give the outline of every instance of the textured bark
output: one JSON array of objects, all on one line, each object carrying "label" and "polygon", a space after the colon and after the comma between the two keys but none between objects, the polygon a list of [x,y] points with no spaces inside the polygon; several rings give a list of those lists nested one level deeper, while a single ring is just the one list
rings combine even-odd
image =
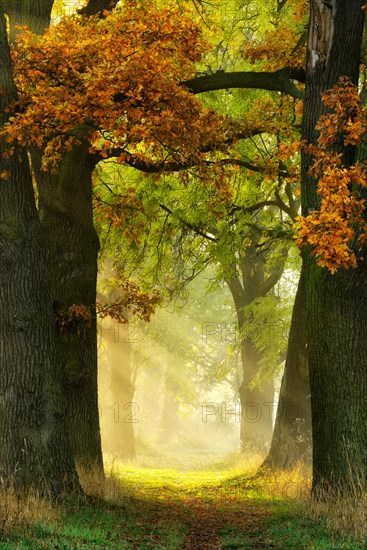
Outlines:
[{"label": "textured bark", "polygon": [[196,94],[214,90],[219,90],[235,88],[257,89],[261,89],[281,92],[297,98],[302,98],[303,94],[292,81],[294,80],[304,82],[305,75],[303,70],[298,70],[289,68],[285,68],[274,72],[258,72],[244,71],[227,73],[223,71],[219,71],[213,74],[201,76],[180,83],[186,86],[192,93]]},{"label": "textured bark", "polygon": [[[91,306],[95,305],[96,294],[98,239],[93,225],[92,202],[92,185],[91,174],[94,166],[88,153],[88,145],[84,141],[81,146],[77,147],[61,160],[59,174],[45,174],[41,169],[41,150],[32,150],[32,158],[39,194],[39,212],[46,250],[47,266],[50,286],[56,312],[68,309],[72,304]],[[81,321],[59,329],[58,348],[64,372],[64,380],[67,403],[67,420],[75,461],[82,466],[93,464],[102,470],[102,455],[99,422],[97,383],[97,347],[96,322],[94,318],[89,325]],[[17,2],[8,2],[11,30],[20,22],[26,23],[32,32],[41,34],[47,29],[54,0],[17,0]],[[84,127],[75,129],[75,134],[82,139],[87,131]]]},{"label": "textured bark", "polygon": [[3,0],[4,10],[9,17],[11,24],[10,38],[11,42],[16,38],[17,31],[16,26],[21,26],[25,25],[33,32],[37,34],[43,34],[49,26],[51,17],[51,12],[54,0]]},{"label": "textured bark", "polygon": [[119,0],[89,0],[86,6],[79,10],[78,13],[89,16],[95,15],[99,13],[103,12],[103,10],[110,10],[114,8]]},{"label": "textured bark", "polygon": [[263,465],[276,470],[288,470],[301,463],[307,465],[311,464],[311,448],[312,444],[311,429],[311,406],[309,376],[307,356],[307,339],[306,320],[304,275],[302,270],[295,299],[290,329],[285,369],[283,375],[273,436],[269,453]]},{"label": "textured bark", "polygon": [[[26,152],[18,150],[8,161],[1,157],[6,143],[0,143],[0,172],[9,172],[10,178],[1,181],[0,190],[0,298],[1,308],[0,331],[0,477],[5,485],[13,484],[20,489],[27,490],[32,487],[44,494],[58,495],[63,489],[79,488],[66,429],[62,385],[62,373],[56,351],[56,335],[43,253],[40,227],[35,204],[31,177]],[[5,109],[17,98],[12,78],[5,20],[0,1],[0,116],[1,127],[6,121]]]},{"label": "textured bark", "polygon": [[[318,496],[331,491],[347,493],[357,486],[366,487],[367,457],[367,437],[366,414],[367,392],[367,269],[364,262],[356,269],[342,269],[335,276],[317,266],[306,250],[303,256],[305,269],[307,316],[309,343],[308,350],[312,404],[313,430],[313,495]],[[321,114],[325,113],[320,94],[334,85],[341,76],[348,76],[353,82],[358,83],[360,53],[364,20],[364,15],[361,9],[364,2],[360,0],[334,0],[327,3],[320,0],[312,0],[311,5],[311,19],[314,23],[310,28],[302,138],[312,143],[316,143],[317,135],[315,125]],[[316,194],[316,182],[309,174],[310,158],[304,154],[302,160],[302,207],[304,216],[312,208],[317,208],[319,199]],[[345,164],[353,162],[355,151],[350,147],[336,149],[343,155]]]},{"label": "textured bark", "polygon": [[[99,241],[93,223],[92,198],[92,183],[91,178],[93,167],[88,150],[88,143],[83,140],[84,128],[78,128],[78,135],[82,143],[63,157],[58,174],[43,173],[40,167],[40,151],[34,151],[32,157],[39,193],[39,214],[46,247],[46,256],[49,280],[55,311],[59,314],[69,309],[72,305],[95,306],[96,298],[97,264]],[[58,340],[60,357],[63,364],[69,433],[76,462],[81,466],[88,466],[92,463],[102,469],[102,455],[99,422],[97,376],[97,345],[96,318],[89,322],[75,319],[72,323],[59,326],[59,336]]]}]

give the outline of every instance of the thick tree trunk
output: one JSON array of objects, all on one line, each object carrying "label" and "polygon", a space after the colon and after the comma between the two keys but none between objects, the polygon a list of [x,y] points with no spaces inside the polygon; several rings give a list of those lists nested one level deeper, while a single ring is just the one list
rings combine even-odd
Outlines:
[{"label": "thick tree trunk", "polygon": [[[75,304],[94,308],[96,300],[97,260],[99,241],[93,223],[91,175],[93,168],[88,151],[88,143],[83,141],[83,129],[80,129],[81,144],[63,157],[58,175],[41,172],[40,166],[40,151],[35,151],[32,157],[39,191],[39,212],[46,248],[49,279],[55,309],[60,316]],[[93,464],[102,470],[102,455],[99,420],[97,380],[97,342],[96,319],[94,315],[90,321],[74,318],[64,324],[60,323],[58,340],[60,356],[64,368],[68,426],[75,459],[78,466],[88,467]]]},{"label": "thick tree trunk", "polygon": [[[318,497],[327,492],[349,493],[358,486],[366,488],[367,458],[367,437],[366,414],[367,392],[367,270],[366,265],[353,269],[342,269],[335,276],[316,266],[314,260],[306,251],[304,257],[307,317],[309,343],[308,350],[312,404],[313,430],[313,494]],[[320,94],[334,85],[341,76],[347,76],[358,83],[360,52],[364,20],[362,9],[363,0],[335,0],[327,3],[320,0],[312,0],[311,5],[311,17],[302,138],[314,144],[317,138],[315,124],[326,109],[322,106]],[[316,194],[316,182],[309,174],[310,158],[304,153],[302,163],[302,206],[304,216],[313,208],[318,208],[319,200]],[[343,150],[345,162],[353,162],[353,149]]]},{"label": "thick tree trunk", "polygon": [[26,25],[33,33],[42,34],[46,31],[50,24],[52,6],[53,6],[55,0],[2,0],[5,12],[9,17],[11,23],[10,30],[10,39],[12,43],[15,38],[18,31],[17,26],[22,26]]},{"label": "thick tree trunk", "polygon": [[[1,179],[0,192],[0,297],[1,309],[0,332],[0,476],[3,483],[8,486],[12,484],[21,489],[27,490],[33,488],[41,493],[57,495],[64,489],[78,488],[78,482],[66,429],[62,385],[62,372],[57,358],[54,320],[43,254],[41,233],[35,204],[31,177],[26,152],[18,151],[6,161],[2,155],[6,145],[3,141],[0,145],[0,173],[8,173],[8,179]],[[0,126],[4,124],[9,115],[6,111],[17,97],[12,79],[5,18],[0,3]]]},{"label": "thick tree trunk", "polygon": [[[83,144],[62,158],[59,174],[45,174],[41,169],[41,150],[33,150],[32,157],[39,193],[39,211],[47,252],[47,265],[50,286],[56,311],[65,310],[74,305],[94,306],[96,297],[98,239],[93,224],[92,201],[92,184],[91,175],[93,167],[88,151],[88,145],[83,140],[86,129],[81,127],[75,130],[75,134],[82,139]],[[96,319],[92,319],[88,324],[80,320],[59,328],[59,343],[60,359],[64,367],[68,425],[75,459],[78,465],[86,466],[92,463],[102,470],[102,454],[99,423],[97,385],[97,350]],[[19,0],[15,2],[4,0],[10,20],[11,33],[14,37],[17,31],[14,26],[25,23],[33,33],[42,34],[48,28],[54,0]]]},{"label": "thick tree trunk", "polygon": [[367,272],[366,267],[346,271],[333,276],[323,273],[310,260],[304,264],[308,272],[307,291],[308,309],[310,378],[312,401],[313,431],[313,493],[319,495],[325,490],[348,491],[359,485],[366,487],[367,461],[367,438],[366,415],[367,391]]},{"label": "thick tree trunk", "polygon": [[287,470],[299,464],[309,465],[311,461],[311,448],[312,444],[311,429],[311,406],[309,376],[307,356],[307,342],[304,275],[302,270],[295,299],[289,335],[288,346],[285,368],[280,391],[279,400],[271,447],[263,466],[276,470]]}]

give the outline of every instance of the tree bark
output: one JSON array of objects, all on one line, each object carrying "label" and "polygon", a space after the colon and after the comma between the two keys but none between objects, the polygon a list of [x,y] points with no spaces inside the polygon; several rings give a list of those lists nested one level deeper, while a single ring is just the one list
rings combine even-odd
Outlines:
[{"label": "tree bark", "polygon": [[[83,140],[88,129],[81,127],[75,129],[75,135],[82,140],[82,144],[63,157],[58,174],[44,173],[41,168],[42,150],[33,148],[32,153],[32,160],[39,193],[39,212],[46,251],[46,260],[50,287],[56,312],[66,310],[73,305],[95,306],[97,273],[97,259],[99,243],[93,224],[92,197],[92,172],[94,165],[88,152],[88,143]],[[99,420],[97,380],[97,343],[96,320],[94,317],[88,324],[81,319],[67,325],[59,326],[58,348],[64,371],[64,380],[67,405],[67,418],[69,433],[75,460],[79,466],[87,467],[92,463],[101,471],[103,467]],[[16,32],[15,26],[20,23],[26,24],[33,33],[41,34],[48,29],[54,0],[20,0],[16,3],[5,0],[8,6],[11,31],[14,36]]]},{"label": "tree bark", "polygon": [[82,8],[77,12],[83,15],[90,16],[98,14],[103,12],[103,10],[110,10],[114,8],[119,0],[89,0],[89,2]]},{"label": "tree bark", "polygon": [[223,71],[219,71],[213,74],[199,76],[183,82],[181,84],[187,87],[193,94],[203,93],[209,91],[237,88],[258,89],[277,91],[284,93],[299,99],[303,98],[303,93],[293,82],[293,80],[304,82],[305,74],[302,69],[284,68],[274,72],[253,72],[249,71],[233,72],[227,73]]},{"label": "tree bark", "polygon": [[45,244],[49,282],[55,309],[60,317],[58,346],[63,366],[69,431],[75,460],[78,466],[88,467],[92,464],[102,471],[103,465],[99,422],[97,368],[97,335],[95,314],[89,321],[75,317],[63,324],[62,318],[72,305],[79,305],[94,309],[96,301],[97,261],[99,242],[93,223],[92,196],[92,171],[94,167],[88,151],[89,143],[83,139],[85,129],[81,128],[77,130],[81,143],[63,157],[58,174],[45,173],[41,169],[41,151],[33,151],[32,157],[39,193],[39,213]]},{"label": "tree bark", "polygon": [[55,0],[3,0],[4,10],[9,17],[10,21],[10,42],[14,41],[18,32],[19,32],[16,27],[26,25],[28,29],[37,34],[42,34],[46,31],[50,24],[51,16],[51,11]]},{"label": "tree bark", "polygon": [[[312,401],[313,435],[313,495],[317,497],[347,493],[366,487],[367,459],[367,438],[366,415],[367,391],[367,269],[365,263],[356,269],[342,269],[335,276],[317,266],[307,250],[303,254],[305,275],[307,320],[309,341],[308,352]],[[311,5],[311,20],[308,44],[307,70],[302,138],[311,143],[316,143],[318,134],[315,129],[318,119],[326,110],[321,101],[321,93],[335,85],[341,76],[348,76],[354,83],[358,83],[360,53],[364,21],[363,0],[335,0],[327,3],[320,0],[312,0]],[[302,159],[302,208],[304,216],[313,208],[318,208],[317,183],[310,175],[309,170],[312,159],[304,153]],[[355,151],[351,148],[340,150],[347,165],[353,162]]]},{"label": "tree bark", "polygon": [[302,269],[295,299],[289,335],[286,363],[281,386],[278,406],[273,436],[269,453],[262,466],[277,470],[288,470],[299,464],[309,465],[311,461],[311,449],[312,445],[311,428],[311,406],[309,376],[307,356],[307,337],[306,322],[304,273]]},{"label": "tree bark", "polygon": [[[35,489],[42,494],[58,495],[64,489],[78,489],[78,481],[67,436],[62,386],[62,373],[56,350],[54,318],[45,268],[40,227],[35,204],[32,182],[26,152],[18,149],[9,159],[2,158],[7,146],[3,140],[0,144],[0,173],[7,173],[8,177],[1,180],[0,191],[0,302],[2,307],[0,325],[0,476],[5,486],[13,485],[22,490]],[[3,126],[10,114],[12,102],[16,100],[16,92],[12,77],[5,18],[0,1],[0,126]]]}]

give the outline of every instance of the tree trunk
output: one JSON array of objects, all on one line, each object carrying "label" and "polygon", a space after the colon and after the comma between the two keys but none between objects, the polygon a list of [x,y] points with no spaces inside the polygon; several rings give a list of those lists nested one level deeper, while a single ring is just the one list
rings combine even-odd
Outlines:
[{"label": "tree trunk", "polygon": [[241,446],[243,450],[250,449],[265,449],[270,445],[273,429],[272,412],[274,401],[274,387],[271,382],[267,382],[261,387],[248,387],[258,372],[261,359],[261,355],[255,348],[252,342],[248,340],[244,340],[241,345],[241,357],[244,375],[242,383],[239,389],[240,402],[241,406],[240,433]]},{"label": "tree trunk", "polygon": [[[93,167],[88,150],[88,143],[83,140],[83,128],[79,128],[81,143],[63,157],[58,175],[42,172],[40,165],[41,151],[35,151],[32,156],[39,193],[39,214],[46,247],[48,272],[51,291],[55,309],[61,317],[73,304],[94,308],[96,300],[97,260],[99,241],[93,223],[91,174]],[[75,459],[78,466],[88,467],[92,464],[101,470],[103,465],[99,421],[97,371],[97,340],[96,319],[94,314],[89,321],[79,317],[70,318],[69,322],[59,324],[59,336],[58,340],[60,356],[64,368],[68,426]]]},{"label": "tree trunk", "polygon": [[[46,174],[41,169],[41,159],[42,151],[33,149],[32,158],[39,194],[39,213],[47,251],[47,266],[51,291],[56,311],[66,310],[74,304],[94,307],[96,296],[98,238],[93,225],[92,198],[92,181],[91,176],[94,166],[88,153],[88,143],[82,140],[88,129],[80,127],[75,130],[75,135],[81,139],[83,143],[62,158],[59,174]],[[101,470],[103,466],[99,421],[97,385],[97,349],[96,318],[87,323],[79,320],[59,328],[58,346],[62,363],[64,367],[68,425],[75,461],[81,466],[95,465]],[[26,24],[33,33],[42,34],[48,28],[54,0],[20,0],[16,2],[5,0],[6,10],[9,16],[12,36],[16,34],[15,25]]]},{"label": "tree trunk", "polygon": [[158,372],[156,370],[153,372],[145,372],[144,381],[139,384],[143,389],[139,403],[141,402],[141,410],[142,426],[139,422],[139,435],[146,434],[151,438],[159,435],[160,423],[161,416],[160,415],[160,411],[158,407],[158,397],[161,392],[161,379]]},{"label": "tree trunk", "polygon": [[312,443],[311,430],[311,406],[309,376],[307,356],[307,339],[305,307],[305,295],[304,274],[302,270],[295,299],[289,335],[288,346],[285,368],[280,391],[279,400],[271,447],[263,466],[278,470],[288,470],[300,463],[309,465],[311,461],[311,447]]},{"label": "tree trunk", "polygon": [[180,390],[180,386],[177,380],[177,373],[174,367],[169,365],[167,368],[165,378],[165,390],[159,434],[159,443],[168,443],[178,432],[180,423],[179,418],[179,403],[177,399],[178,393]]},{"label": "tree trunk", "polygon": [[110,389],[111,401],[109,405],[109,413],[113,411],[113,421],[110,413],[109,415],[108,432],[108,438],[110,445],[110,451],[120,459],[131,460],[136,459],[134,428],[134,424],[139,420],[135,414],[137,406],[133,401],[134,400],[135,388],[132,380],[131,371],[131,344],[128,340],[128,337],[124,338],[124,331],[116,321],[110,320],[110,324],[108,328],[103,327],[103,338],[107,347],[107,354],[109,363],[110,381]]},{"label": "tree trunk", "polygon": [[[0,338],[0,476],[5,486],[13,484],[20,489],[26,490],[33,488],[42,494],[58,495],[63,489],[79,488],[66,429],[62,385],[62,372],[57,357],[55,339],[54,313],[52,309],[43,254],[41,233],[35,204],[31,177],[26,152],[17,150],[8,160],[1,155],[6,148],[6,143],[0,142],[0,173],[8,173],[8,177],[1,180],[0,191],[0,301],[1,305]],[[16,99],[16,92],[12,77],[5,19],[0,1],[0,121],[1,128],[9,115],[6,111]]]},{"label": "tree trunk", "polygon": [[51,17],[51,11],[55,0],[3,0],[4,11],[9,16],[10,22],[10,41],[13,42],[16,37],[18,31],[16,27],[26,25],[34,34],[42,34],[49,28]]},{"label": "tree trunk", "polygon": [[251,244],[244,244],[244,251],[237,259],[233,257],[233,266],[239,266],[233,268],[233,276],[226,280],[234,301],[238,323],[241,351],[241,359],[243,371],[243,378],[239,391],[241,407],[241,422],[240,429],[241,445],[243,449],[254,446],[261,450],[268,449],[271,442],[273,428],[272,415],[274,400],[274,387],[272,382],[265,383],[262,388],[258,387],[251,388],[251,384],[259,369],[262,357],[260,352],[256,350],[254,343],[249,339],[243,337],[243,330],[249,321],[245,308],[259,298],[265,297],[274,287],[278,282],[283,274],[287,250],[283,249],[283,256],[277,265],[269,267],[267,265],[269,251],[259,253],[258,246],[260,235],[254,232],[250,234]]},{"label": "tree trunk", "polygon": [[[240,428],[240,443],[242,449],[257,447],[262,450],[271,444],[272,433],[272,407],[274,400],[274,388],[272,383],[266,383],[263,388],[256,387],[249,389],[254,376],[258,373],[261,356],[249,339],[242,339],[240,343],[241,349],[241,360],[243,375],[243,379],[239,389],[241,409]],[[246,278],[246,286],[242,285],[239,277],[234,277],[227,282],[235,304],[240,336],[247,320],[244,308],[248,305],[257,297],[261,296],[261,284],[255,284],[251,277]]]},{"label": "tree trunk", "polygon": [[[367,392],[367,272],[366,265],[353,269],[342,269],[335,276],[318,266],[306,250],[303,255],[305,275],[307,320],[309,342],[308,351],[312,400],[313,436],[313,495],[318,497],[328,493],[347,493],[366,486],[367,456],[367,437],[366,414]],[[302,138],[315,144],[318,134],[314,128],[321,114],[325,113],[320,96],[323,91],[332,87],[341,76],[348,76],[354,83],[358,82],[360,55],[364,18],[362,10],[363,0],[334,0],[328,3],[316,0],[311,1],[311,20],[308,45],[307,71]],[[312,159],[303,153],[302,164],[302,203],[303,215],[307,215],[309,209],[318,208],[319,200],[316,193],[317,183],[310,175],[309,168]],[[353,162],[353,149],[348,147],[349,162]]]}]

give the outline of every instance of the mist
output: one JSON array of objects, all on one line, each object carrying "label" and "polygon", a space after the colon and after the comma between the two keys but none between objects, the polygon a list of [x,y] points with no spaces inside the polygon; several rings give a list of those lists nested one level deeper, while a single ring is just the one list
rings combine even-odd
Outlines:
[{"label": "mist", "polygon": [[[263,458],[268,448],[261,446],[244,449],[240,439],[241,411],[239,389],[241,382],[241,368],[235,312],[225,287],[208,297],[203,289],[204,299],[198,300],[198,285],[203,284],[203,277],[183,304],[166,303],[158,309],[148,324],[133,318],[127,324],[120,324],[108,317],[99,322],[99,403],[103,452],[107,462],[132,462],[143,467],[189,469],[222,467],[229,460],[251,455]],[[275,404],[268,404],[267,421],[275,422]],[[279,390],[279,373],[277,385]]]}]

